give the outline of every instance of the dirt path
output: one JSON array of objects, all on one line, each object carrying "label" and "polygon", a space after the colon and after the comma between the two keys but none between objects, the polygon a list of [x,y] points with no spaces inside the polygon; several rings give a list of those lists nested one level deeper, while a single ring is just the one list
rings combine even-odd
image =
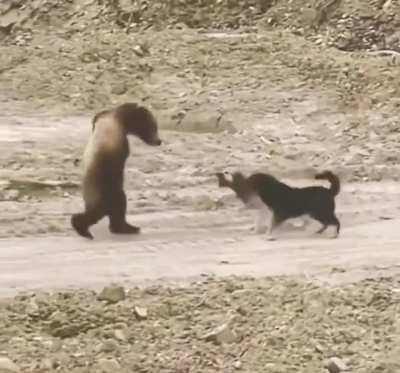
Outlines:
[{"label": "dirt path", "polygon": [[51,237],[0,241],[0,295],[10,295],[15,291],[45,288],[90,287],[101,287],[112,281],[135,284],[162,279],[166,281],[180,281],[204,275],[248,275],[261,276],[295,274],[312,276],[329,282],[337,280],[342,281],[359,279],[364,277],[399,272],[398,253],[400,238],[398,227],[400,219],[389,221],[366,224],[344,228],[342,237],[336,241],[326,238],[307,237],[300,233],[285,235],[277,242],[267,242],[262,237],[250,236],[244,232],[224,229],[218,230],[205,230],[201,232],[168,232],[162,233],[150,232],[135,240],[117,240],[106,237],[90,244],[75,237]]}]

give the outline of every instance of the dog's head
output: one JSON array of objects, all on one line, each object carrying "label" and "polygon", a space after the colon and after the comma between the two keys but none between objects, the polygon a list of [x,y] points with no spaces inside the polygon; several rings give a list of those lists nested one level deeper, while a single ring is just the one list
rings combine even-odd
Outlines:
[{"label": "dog's head", "polygon": [[225,171],[226,172],[219,172],[215,174],[218,180],[218,186],[221,187],[225,187],[232,188],[232,176],[229,172]]},{"label": "dog's head", "polygon": [[232,176],[232,180],[233,188],[238,198],[245,204],[247,208],[252,209],[257,209],[261,207],[263,203],[256,189],[254,189],[252,185],[249,181],[243,174],[239,172],[235,172]]},{"label": "dog's head", "polygon": [[242,173],[236,172],[232,174],[228,172],[222,173],[217,173],[218,182],[220,187],[227,187],[233,190],[238,198],[245,204],[247,208],[254,209],[260,208],[263,204],[256,190],[253,189],[248,180]]}]

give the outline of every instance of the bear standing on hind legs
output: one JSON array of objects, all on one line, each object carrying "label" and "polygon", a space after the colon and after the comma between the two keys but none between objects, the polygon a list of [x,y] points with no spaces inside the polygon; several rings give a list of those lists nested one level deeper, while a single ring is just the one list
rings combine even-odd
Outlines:
[{"label": "bear standing on hind legs", "polygon": [[125,163],[130,151],[127,135],[135,135],[148,145],[155,146],[161,145],[161,141],[158,135],[158,124],[150,110],[135,103],[125,103],[113,109],[99,112],[94,117],[92,121],[92,133],[84,152],[83,161],[84,170],[82,186],[85,212],[73,214],[71,218],[71,225],[79,235],[89,239],[94,238],[88,229],[105,216],[109,217],[110,223],[109,227],[111,232],[117,234],[136,234],[140,232],[140,228],[129,224],[126,220],[127,202],[123,182]]}]

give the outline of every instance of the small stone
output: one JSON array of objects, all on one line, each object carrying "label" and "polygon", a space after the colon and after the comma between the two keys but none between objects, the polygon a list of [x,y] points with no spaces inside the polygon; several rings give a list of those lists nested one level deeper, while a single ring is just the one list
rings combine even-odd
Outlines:
[{"label": "small stone", "polygon": [[319,344],[317,344],[319,343],[315,344],[315,351],[319,353],[323,353],[324,352],[324,348]]},{"label": "small stone", "polygon": [[18,199],[20,196],[20,192],[17,190],[12,189],[10,190],[6,190],[4,193],[4,199],[7,200],[13,201]]},{"label": "small stone", "polygon": [[56,364],[50,359],[46,359],[48,358],[44,359],[43,359],[40,365],[41,369],[46,370],[50,370],[54,369]]},{"label": "small stone", "polygon": [[79,335],[80,331],[78,326],[76,325],[61,325],[63,326],[52,328],[50,330],[50,334],[54,337],[62,338],[62,339],[75,337],[75,336]]},{"label": "small stone", "polygon": [[142,307],[135,306],[134,309],[135,314],[137,318],[137,319],[142,320],[146,319],[148,315],[147,310],[146,308]]},{"label": "small stone", "polygon": [[114,373],[119,372],[121,368],[120,365],[117,360],[113,359],[100,359],[97,364],[97,368],[96,372],[101,373]]},{"label": "small stone", "polygon": [[337,357],[331,357],[326,363],[324,367],[330,372],[328,373],[339,373],[349,371],[349,369],[345,363],[344,361]]},{"label": "small stone", "polygon": [[178,127],[180,131],[188,132],[201,133],[215,133],[227,131],[229,133],[235,133],[238,131],[234,126],[231,120],[225,118],[223,114],[216,110],[205,109],[201,107],[186,113],[185,117],[180,121]]},{"label": "small stone", "polygon": [[20,372],[20,370],[18,366],[12,361],[9,359],[5,357],[0,357],[0,373],[13,373]]},{"label": "small stone", "polygon": [[102,343],[99,347],[99,351],[107,353],[113,352],[117,350],[118,348],[118,344],[113,340],[106,340],[106,341]]},{"label": "small stone", "polygon": [[135,54],[139,57],[143,57],[145,54],[144,50],[143,49],[140,45],[137,45],[132,48],[132,49]]},{"label": "small stone", "polygon": [[240,306],[237,308],[237,312],[242,316],[246,316],[248,313],[246,309],[247,308],[242,307],[244,306]]},{"label": "small stone", "polygon": [[218,345],[226,343],[231,343],[235,342],[237,337],[236,336],[234,332],[230,329],[228,323],[225,323],[211,331],[211,332],[207,334],[202,338],[208,341],[213,342]]},{"label": "small stone", "polygon": [[119,329],[118,329],[114,331],[114,336],[117,340],[125,342],[126,340],[127,342],[127,338],[123,330]]},{"label": "small stone", "polygon": [[56,368],[66,366],[70,360],[70,358],[71,358],[69,354],[63,351],[61,351],[53,355],[52,360],[53,368]]},{"label": "small stone", "polygon": [[33,316],[38,316],[39,312],[39,307],[34,299],[31,299],[26,308],[26,311],[28,315]]},{"label": "small stone", "polygon": [[241,361],[235,361],[233,365],[236,370],[237,370],[241,369],[242,365]]},{"label": "small stone", "polygon": [[55,339],[54,341],[53,339],[50,349],[51,352],[57,352],[61,350],[63,346],[61,339]]},{"label": "small stone", "polygon": [[117,303],[120,301],[124,300],[126,296],[125,293],[125,289],[121,286],[108,286],[110,287],[105,287],[98,296],[98,300],[107,301],[105,302],[112,303]]},{"label": "small stone", "polygon": [[117,95],[122,95],[126,93],[128,89],[128,88],[125,83],[121,83],[116,83],[112,85],[111,89],[111,93]]}]

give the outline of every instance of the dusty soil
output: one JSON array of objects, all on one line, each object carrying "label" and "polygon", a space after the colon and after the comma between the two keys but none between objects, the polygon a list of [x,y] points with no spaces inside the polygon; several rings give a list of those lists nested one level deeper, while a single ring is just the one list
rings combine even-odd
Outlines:
[{"label": "dusty soil", "polygon": [[[0,346],[24,371],[31,372],[132,372],[264,372],[324,372],[323,367],[329,358],[338,356],[354,372],[395,372],[399,370],[398,352],[399,334],[398,307],[400,300],[399,281],[382,278],[378,281],[366,281],[353,285],[327,290],[302,279],[272,278],[255,280],[250,278],[230,278],[219,280],[210,278],[183,288],[170,288],[154,286],[146,289],[132,289],[124,296],[120,289],[114,288],[99,296],[88,290],[50,294],[41,293],[22,295],[0,307],[0,323],[2,327]],[[112,303],[100,299],[113,299]]]},{"label": "dusty soil", "polygon": [[[400,7],[397,1],[197,1],[2,1],[0,5],[0,200],[0,296],[14,296],[23,290],[36,293],[5,300],[0,310],[1,352],[18,365],[7,371],[40,372],[46,371],[85,372],[134,371],[145,372],[324,372],[324,360],[337,355],[356,373],[398,372],[398,249],[400,241],[399,138],[398,114],[400,102]],[[140,224],[144,234],[135,238],[111,237],[105,220],[93,229],[96,240],[90,243],[77,237],[70,228],[69,216],[83,207],[79,191],[81,153],[90,131],[90,117],[98,110],[126,101],[141,101],[156,112],[165,144],[159,149],[149,148],[131,138],[132,152],[126,175],[130,222]],[[251,232],[253,218],[228,191],[218,189],[214,173],[221,170],[270,171],[293,185],[310,185],[314,171],[329,168],[340,174],[344,186],[336,207],[344,229],[338,240],[315,236],[316,224],[298,228],[291,221],[282,228],[275,243]],[[113,280],[127,286],[142,285],[114,306],[97,300],[91,289],[98,291]],[[229,324],[238,339],[217,346],[199,337],[230,319],[227,313],[237,315]],[[146,320],[136,320],[133,309],[136,304],[149,310]],[[67,289],[71,291],[46,295],[41,291]],[[52,327],[74,333],[60,337]],[[218,279],[228,275],[253,276],[257,279],[239,277]],[[6,369],[0,355],[0,371]]]}]

